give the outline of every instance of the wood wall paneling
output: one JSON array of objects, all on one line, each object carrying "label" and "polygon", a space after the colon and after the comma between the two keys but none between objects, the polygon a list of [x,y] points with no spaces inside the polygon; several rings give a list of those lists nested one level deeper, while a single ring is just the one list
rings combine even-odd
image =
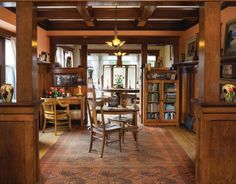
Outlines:
[{"label": "wood wall paneling", "polygon": [[1,157],[0,162],[0,183],[22,183],[26,184],[39,183],[40,179],[39,153],[38,142],[38,119],[37,113],[39,109],[39,104],[0,104],[0,139],[5,141],[1,141],[0,148]]},{"label": "wood wall paneling", "polygon": [[204,184],[215,184],[220,183],[235,184],[236,182],[235,167],[236,169],[236,157],[235,155],[236,151],[236,147],[235,143],[236,139],[236,107],[232,105],[233,106],[223,106],[218,103],[215,107],[205,106],[200,105],[199,109],[198,120],[197,147],[196,173],[197,179],[197,183]]},{"label": "wood wall paneling", "polygon": [[42,98],[44,94],[52,85],[52,80],[51,65],[49,64],[42,63],[38,63],[38,86],[37,95],[37,99],[40,99],[41,96]]}]

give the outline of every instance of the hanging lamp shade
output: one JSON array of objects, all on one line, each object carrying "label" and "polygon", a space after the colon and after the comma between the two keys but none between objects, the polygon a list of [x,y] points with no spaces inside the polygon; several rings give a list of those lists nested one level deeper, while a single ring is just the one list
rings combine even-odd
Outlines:
[{"label": "hanging lamp shade", "polygon": [[119,50],[120,51],[114,52],[114,55],[119,56],[125,56],[126,54],[126,52],[123,52]]}]

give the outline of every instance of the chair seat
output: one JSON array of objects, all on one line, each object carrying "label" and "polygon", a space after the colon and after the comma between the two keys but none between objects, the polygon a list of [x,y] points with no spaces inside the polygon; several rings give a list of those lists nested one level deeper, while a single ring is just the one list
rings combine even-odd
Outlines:
[{"label": "chair seat", "polygon": [[116,121],[123,122],[127,122],[132,121],[132,118],[128,117],[126,117],[120,116],[122,117],[119,116],[115,117],[109,118],[110,121]]},{"label": "chair seat", "polygon": [[[108,123],[106,123],[105,126],[105,130],[108,131],[113,131],[123,128],[121,126]],[[99,132],[103,131],[103,128],[102,127],[97,127],[96,130],[101,131]]]}]

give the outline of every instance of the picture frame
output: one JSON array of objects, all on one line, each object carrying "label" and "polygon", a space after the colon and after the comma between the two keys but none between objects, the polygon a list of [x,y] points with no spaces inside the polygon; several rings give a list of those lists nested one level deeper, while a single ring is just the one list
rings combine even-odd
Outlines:
[{"label": "picture frame", "polygon": [[226,24],[225,34],[224,45],[224,50],[223,55],[226,56],[236,56],[236,19],[235,19],[227,23]]},{"label": "picture frame", "polygon": [[185,61],[192,61],[195,56],[196,58],[197,52],[197,34],[187,40],[186,45],[185,57]]}]

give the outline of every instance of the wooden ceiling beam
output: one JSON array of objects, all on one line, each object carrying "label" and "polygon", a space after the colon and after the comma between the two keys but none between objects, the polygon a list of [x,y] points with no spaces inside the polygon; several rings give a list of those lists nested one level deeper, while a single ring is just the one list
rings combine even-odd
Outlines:
[{"label": "wooden ceiling beam", "polygon": [[76,5],[85,6],[116,6],[114,5],[121,6],[136,6],[147,5],[166,6],[189,6],[200,5],[198,4],[202,2],[197,2],[196,0],[190,1],[183,0],[177,1],[136,1],[95,1],[56,1],[56,2],[52,0],[50,1],[51,0],[47,1],[35,2],[35,5],[40,6],[78,6]]},{"label": "wooden ceiling beam", "polygon": [[95,25],[93,21],[93,18],[91,17],[89,12],[86,6],[77,6],[77,10],[80,14],[82,18],[83,18],[85,22],[88,27],[94,27]]},{"label": "wooden ceiling beam", "polygon": [[[174,22],[168,21],[156,21],[148,22],[145,27],[137,27],[134,21],[123,21],[119,22],[118,20],[117,24],[118,30],[185,30],[185,26],[182,21],[172,21]],[[86,27],[82,21],[50,21],[50,23],[48,26],[47,30],[114,30],[114,26],[115,22],[113,21],[109,22],[105,21],[101,21],[97,22],[95,27]],[[38,24],[41,25],[41,23]]]},{"label": "wooden ceiling beam", "polygon": [[[115,13],[113,12],[117,11],[117,18],[124,19],[140,19],[140,9],[138,8],[117,8],[115,11],[115,8],[97,8],[93,9],[92,8],[93,14],[93,18],[96,19],[114,19],[115,17]],[[75,19],[82,18],[82,17],[75,8],[62,9],[48,8],[37,9],[38,14],[37,16],[39,20],[46,19]],[[197,9],[192,9],[188,10],[184,9],[164,8],[157,8],[153,13],[151,17],[152,18],[168,18],[166,19],[175,18],[194,17],[198,17],[199,15],[199,10]],[[86,10],[89,16],[90,15],[88,10],[86,8]],[[90,17],[86,17],[91,20],[91,15]]]},{"label": "wooden ceiling beam", "polygon": [[[113,36],[92,36],[88,37],[74,36],[50,36],[50,42],[51,40],[53,44],[103,44],[108,40],[114,39],[113,38]],[[146,36],[142,37],[143,36],[138,37],[126,36],[120,36],[119,38],[126,41],[126,44],[141,44],[143,43],[160,45],[167,44],[174,44],[178,45],[179,37],[175,36],[158,37],[148,36],[150,37]]]},{"label": "wooden ceiling beam", "polygon": [[144,27],[146,24],[148,20],[152,15],[156,9],[156,6],[152,5],[154,6],[143,6],[141,7],[141,11],[142,11],[140,19],[138,20],[137,27]]},{"label": "wooden ceiling beam", "polygon": [[186,18],[197,17],[198,19],[199,15],[199,9],[187,9],[171,8],[157,8],[155,12],[153,14],[151,18],[168,19],[179,19],[183,18],[182,19]]},{"label": "wooden ceiling beam", "polygon": [[38,20],[51,19],[79,19],[83,18],[81,16],[76,9],[77,8],[68,8],[64,9],[60,8],[56,9],[57,8],[39,8],[41,9],[37,9],[37,18]]}]

